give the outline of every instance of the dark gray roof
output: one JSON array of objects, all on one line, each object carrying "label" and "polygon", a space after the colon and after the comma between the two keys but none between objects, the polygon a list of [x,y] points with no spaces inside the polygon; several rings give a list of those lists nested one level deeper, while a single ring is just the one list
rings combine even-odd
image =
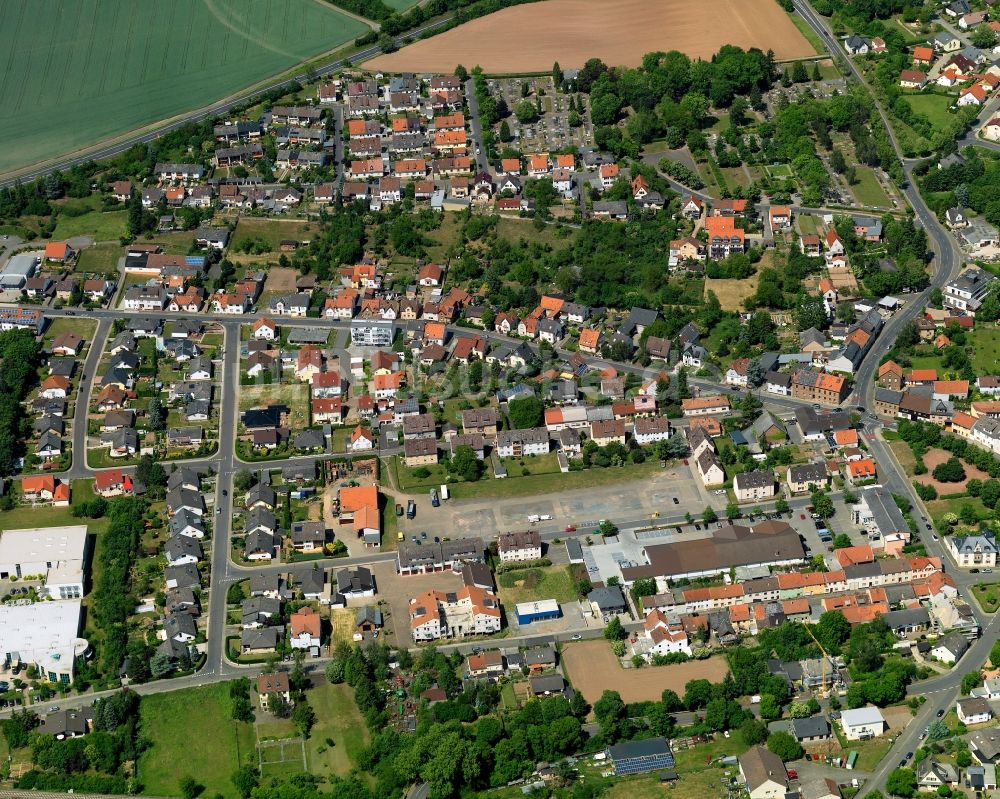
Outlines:
[{"label": "dark gray roof", "polygon": [[670,749],[665,737],[657,737],[634,741],[628,741],[608,747],[608,753],[612,760],[621,760],[656,756],[670,753]]},{"label": "dark gray roof", "polygon": [[831,731],[830,725],[826,718],[822,716],[814,716],[806,718],[792,720],[792,726],[795,736],[800,740],[808,738],[822,737],[829,736]]},{"label": "dark gray roof", "polygon": [[587,595],[588,601],[596,604],[601,611],[611,611],[624,610],[626,607],[626,602],[623,594],[621,590],[618,586],[607,586],[603,587],[595,588]]}]

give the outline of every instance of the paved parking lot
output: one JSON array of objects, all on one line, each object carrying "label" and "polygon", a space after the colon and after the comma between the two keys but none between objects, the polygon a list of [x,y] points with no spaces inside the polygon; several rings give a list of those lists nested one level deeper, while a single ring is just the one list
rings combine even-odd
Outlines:
[{"label": "paved parking lot", "polygon": [[449,571],[423,575],[397,576],[394,563],[377,563],[371,567],[375,576],[377,592],[375,600],[369,599],[357,604],[370,604],[374,601],[380,600],[388,604],[387,633],[392,633],[395,646],[412,646],[413,642],[409,631],[409,600],[414,597],[428,590],[452,591],[462,587],[461,577]]},{"label": "paved parking lot", "polygon": [[[412,520],[400,519],[399,526],[407,535],[427,531],[429,535],[448,535],[454,537],[482,536],[488,538],[506,530],[526,528],[528,515],[550,515],[556,523],[575,526],[605,518],[620,522],[650,519],[656,511],[665,516],[689,512],[698,517],[708,502],[708,496],[690,472],[690,467],[679,466],[660,472],[650,479],[562,492],[558,494],[498,499],[466,500],[451,499],[437,508],[431,507],[427,494],[415,495],[418,507],[416,518]],[[711,497],[717,501],[725,498]]]}]

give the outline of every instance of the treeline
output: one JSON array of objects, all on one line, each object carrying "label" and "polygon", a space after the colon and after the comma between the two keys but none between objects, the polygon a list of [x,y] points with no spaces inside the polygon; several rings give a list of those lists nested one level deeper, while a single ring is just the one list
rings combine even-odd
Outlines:
[{"label": "treeline", "polygon": [[825,16],[835,16],[843,23],[849,22],[852,29],[860,27],[877,19],[884,20],[896,14],[903,13],[910,17],[911,13],[908,9],[920,7],[920,3],[912,3],[908,0],[815,0],[812,7],[819,13]]},{"label": "treeline", "polygon": [[31,746],[34,767],[16,780],[15,787],[25,789],[117,793],[131,793],[124,766],[137,758],[140,750],[138,730],[139,697],[132,691],[124,690],[109,697],[96,700],[93,707],[93,731],[83,737],[58,740],[53,736],[37,733],[37,717],[28,710],[3,723],[5,735],[11,733],[19,746]]},{"label": "treeline", "polygon": [[401,667],[415,673],[408,692],[415,698],[434,684],[446,693],[447,700],[419,710],[417,735],[403,734],[386,724],[386,695],[376,685],[388,678],[389,649],[376,643],[363,648],[338,645],[325,672],[330,682],[344,682],[354,688],[355,700],[372,734],[372,740],[359,759],[359,767],[376,777],[375,796],[400,796],[411,783],[422,780],[431,784],[431,795],[443,799],[475,790],[501,786],[531,773],[537,761],[552,761],[578,751],[583,744],[582,721],[590,708],[578,694],[571,703],[562,696],[529,703],[521,712],[506,717],[503,723],[491,715],[499,703],[499,688],[495,684],[473,683],[465,687],[455,673],[465,658],[458,652],[447,656],[430,646],[415,658],[406,649],[395,653]]},{"label": "treeline", "polygon": [[[491,14],[508,7],[536,1],[532,0],[449,0],[434,0],[422,5],[416,5],[404,13],[400,13],[381,0],[328,0],[331,4],[380,23],[381,34],[390,37],[397,37],[418,27],[428,20],[453,12],[451,20],[430,30],[427,35],[435,35],[468,21]],[[375,43],[381,36],[374,31],[370,31],[354,40],[357,47]]]},{"label": "treeline", "polygon": [[0,333],[0,361],[4,365],[0,372],[0,478],[13,474],[15,461],[22,451],[22,443],[29,430],[29,420],[25,415],[22,403],[35,381],[41,348],[29,330],[15,330]]},{"label": "treeline", "polygon": [[929,204],[936,212],[941,213],[948,208],[957,205],[982,214],[987,221],[994,225],[1000,225],[1000,161],[991,155],[984,156],[978,149],[969,147],[962,154],[964,163],[953,163],[942,169],[936,168],[936,161],[932,159],[922,163],[915,169],[915,173],[922,176],[920,183],[921,189]]},{"label": "treeline", "polygon": [[[146,507],[145,500],[133,497],[114,498],[109,504],[108,512],[109,526],[102,536],[101,546],[98,551],[99,568],[94,570],[101,574],[94,589],[90,611],[96,624],[104,633],[101,669],[104,674],[115,674],[125,661],[128,650],[128,619],[136,605],[131,588],[131,574],[143,528],[143,517]],[[130,671],[135,664],[129,662]]]}]

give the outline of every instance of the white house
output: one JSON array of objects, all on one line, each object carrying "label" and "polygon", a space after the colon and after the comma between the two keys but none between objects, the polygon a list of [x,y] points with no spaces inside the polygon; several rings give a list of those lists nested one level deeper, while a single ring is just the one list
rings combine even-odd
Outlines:
[{"label": "white house", "polygon": [[844,710],[841,716],[841,723],[845,737],[849,740],[865,740],[882,735],[886,730],[886,722],[880,710],[872,705],[860,708]]},{"label": "white house", "polygon": [[774,498],[776,490],[776,483],[773,472],[768,469],[739,473],[734,477],[733,486],[738,503],[751,502]]},{"label": "white house", "polygon": [[985,698],[979,697],[960,698],[956,704],[956,711],[959,721],[967,725],[984,723],[989,722],[993,715],[989,704]]},{"label": "white house", "polygon": [[540,560],[542,556],[542,551],[540,535],[536,530],[501,533],[499,537],[498,552],[501,562],[526,561]]}]

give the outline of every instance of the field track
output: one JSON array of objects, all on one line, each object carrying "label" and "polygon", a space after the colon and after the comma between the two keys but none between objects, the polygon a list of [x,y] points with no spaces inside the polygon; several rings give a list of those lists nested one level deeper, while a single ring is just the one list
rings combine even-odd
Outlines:
[{"label": "field track", "polygon": [[0,172],[76,149],[210,103],[322,53],[327,52],[368,30],[365,25],[316,0],[171,0],[165,3],[138,3],[133,0],[0,0],[0,22],[8,36],[9,52],[0,58],[6,68],[0,76],[0,102],[6,113],[0,141]]},{"label": "field track", "polygon": [[694,58],[708,59],[725,44],[773,50],[778,60],[813,56],[816,52],[774,0],[700,0],[694,4],[672,0],[547,0],[541,2],[511,7],[366,62],[368,68],[395,71],[452,71],[458,63],[470,68],[478,64],[488,73],[547,72],[557,60],[564,69],[582,66],[587,59],[597,57],[612,65],[638,66],[646,52],[679,50]]}]

